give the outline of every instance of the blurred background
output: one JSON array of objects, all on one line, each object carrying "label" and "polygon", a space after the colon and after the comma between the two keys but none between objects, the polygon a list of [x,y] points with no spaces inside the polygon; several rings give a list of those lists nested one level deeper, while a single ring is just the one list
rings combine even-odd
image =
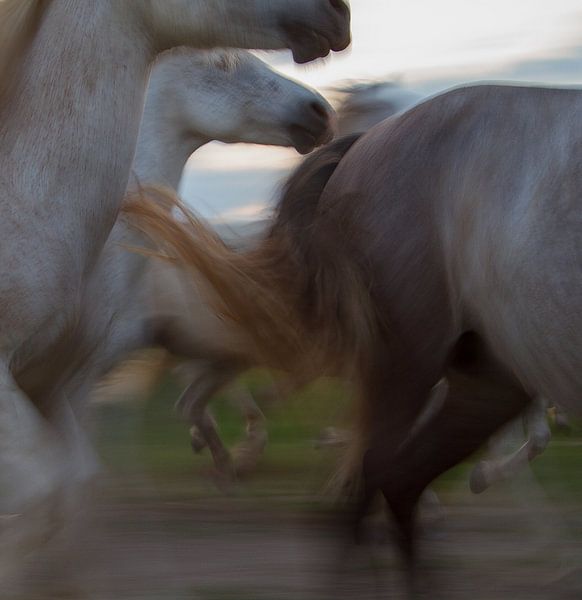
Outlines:
[{"label": "blurred background", "polygon": [[[44,599],[247,600],[338,597],[363,598],[385,597],[401,573],[381,515],[370,525],[377,543],[368,553],[357,553],[348,560],[350,577],[337,572],[338,530],[335,526],[334,500],[325,490],[341,450],[330,428],[349,424],[349,393],[335,382],[324,380],[291,395],[274,393],[268,373],[250,371],[238,385],[251,392],[265,415],[268,443],[253,470],[231,485],[216,474],[208,449],[193,454],[187,426],[172,409],[183,388],[183,380],[171,369],[156,379],[117,385],[98,395],[93,406],[93,432],[105,470],[90,494],[87,515],[81,515],[73,545],[56,543],[30,566],[27,590],[18,599]],[[353,45],[347,52],[305,67],[294,65],[287,53],[260,53],[271,65],[333,97],[337,89],[358,82],[389,80],[423,97],[455,85],[483,79],[575,85],[582,83],[582,3],[575,0],[352,0]],[[574,421],[559,430],[552,420],[553,438],[547,451],[528,468],[477,497],[468,490],[470,463],[449,472],[434,486],[440,505],[426,507],[423,541],[432,566],[449,590],[448,599],[468,598],[484,600],[582,598],[582,429]],[[213,143],[198,151],[188,165],[180,189],[187,203],[218,224],[250,221],[266,214],[282,178],[300,158],[293,150]],[[245,423],[229,389],[219,394],[211,407],[225,444],[231,448],[244,437]],[[519,440],[506,449],[516,450]],[[13,598],[6,590],[0,597]]]},{"label": "blurred background", "polygon": [[[262,58],[281,71],[326,93],[350,81],[376,81],[391,80],[422,95],[430,95],[459,84],[491,79],[564,85],[579,85],[582,81],[582,4],[576,0],[474,0],[470,2],[458,0],[352,0],[353,44],[348,51],[305,66],[295,65],[287,52],[259,53]],[[188,165],[182,184],[182,196],[206,217],[215,219],[244,220],[256,218],[273,198],[279,180],[299,158],[294,151],[277,148],[243,147],[213,143],[200,150]]]}]

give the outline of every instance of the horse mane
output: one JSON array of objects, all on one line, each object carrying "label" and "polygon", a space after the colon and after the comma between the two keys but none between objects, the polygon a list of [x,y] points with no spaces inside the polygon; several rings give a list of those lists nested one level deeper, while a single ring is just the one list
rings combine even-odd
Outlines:
[{"label": "horse mane", "polygon": [[[271,227],[255,247],[244,252],[237,252],[229,248],[210,226],[183,205],[173,192],[157,188],[144,189],[138,197],[126,199],[123,210],[157,245],[164,256],[179,263],[199,281],[202,276],[209,288],[208,301],[219,316],[245,333],[250,341],[250,358],[267,366],[285,370],[302,382],[328,372],[346,374],[360,363],[357,356],[362,349],[371,347],[370,338],[374,329],[372,322],[374,318],[365,277],[353,256],[325,236],[321,237],[318,223],[325,213],[319,210],[319,200],[325,186],[339,163],[359,136],[355,135],[337,140],[313,153],[304,160],[287,181]],[[170,198],[182,215],[182,219],[162,208],[156,197],[161,194]]]},{"label": "horse mane", "polygon": [[12,83],[12,77],[20,58],[25,54],[27,48],[35,36],[43,16],[51,0],[0,0],[0,96],[2,96],[7,87]]}]

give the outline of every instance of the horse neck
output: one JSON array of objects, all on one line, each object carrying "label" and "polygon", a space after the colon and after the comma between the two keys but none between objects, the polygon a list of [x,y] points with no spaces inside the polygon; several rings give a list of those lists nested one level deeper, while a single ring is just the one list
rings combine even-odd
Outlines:
[{"label": "horse neck", "polygon": [[0,183],[0,211],[18,209],[23,228],[30,226],[30,215],[35,214],[34,237],[54,235],[57,227],[61,243],[69,247],[71,258],[82,272],[99,252],[115,220],[127,183],[137,137],[149,67],[154,53],[147,46],[146,37],[127,25],[113,0],[93,0],[89,2],[54,1],[47,6],[40,29],[21,62],[18,78],[3,101],[0,123],[0,153],[5,181]]},{"label": "horse neck", "polygon": [[161,61],[153,70],[148,89],[143,117],[137,144],[130,185],[162,184],[177,191],[183,170],[191,154],[210,140],[190,129],[180,110],[184,74],[171,69]]}]

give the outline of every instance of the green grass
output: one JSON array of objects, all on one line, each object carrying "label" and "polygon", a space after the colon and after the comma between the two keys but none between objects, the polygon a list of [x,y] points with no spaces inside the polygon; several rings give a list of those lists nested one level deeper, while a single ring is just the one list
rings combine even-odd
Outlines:
[{"label": "green grass", "polygon": [[[169,498],[221,496],[209,480],[212,462],[207,450],[195,457],[190,449],[188,427],[172,410],[181,390],[171,378],[166,378],[151,397],[144,402],[123,402],[99,406],[96,412],[100,453],[112,472],[126,477],[129,491],[133,479],[144,476]],[[347,414],[348,396],[336,383],[323,380],[286,401],[277,401],[262,406],[267,418],[269,443],[256,472],[238,489],[241,495],[247,497],[269,497],[275,502],[278,496],[285,501],[304,502],[306,497],[318,495],[333,471],[338,455],[335,450],[315,450],[312,443],[323,427],[340,424],[342,416]],[[556,432],[552,444],[533,464],[533,470],[550,497],[565,503],[582,504],[582,434],[579,428],[568,435]],[[231,447],[244,436],[244,424],[236,408],[231,406],[226,395],[217,397],[211,405],[225,443]],[[467,462],[444,474],[435,486],[440,493],[468,493],[467,481],[472,462]],[[263,373],[256,371],[246,375],[244,381],[255,392],[268,381]]]},{"label": "green grass", "polygon": [[[100,405],[96,411],[96,416],[100,453],[109,469],[130,479],[144,474],[170,497],[220,495],[209,482],[207,476],[212,469],[212,462],[208,450],[196,456],[191,451],[187,424],[180,420],[174,411],[173,406],[181,391],[172,379],[167,378],[146,402],[123,402]],[[326,450],[314,450],[313,443],[321,428],[337,422],[347,406],[347,398],[339,386],[323,380],[287,401],[275,401],[261,408],[266,412],[269,442],[256,472],[241,488],[241,493],[251,496],[301,496],[318,493],[333,469],[337,453]],[[214,400],[211,407],[219,425],[222,439],[230,448],[244,437],[244,423],[236,407],[231,405],[226,395],[221,395]],[[262,372],[250,372],[243,381],[255,392],[268,381]]]}]

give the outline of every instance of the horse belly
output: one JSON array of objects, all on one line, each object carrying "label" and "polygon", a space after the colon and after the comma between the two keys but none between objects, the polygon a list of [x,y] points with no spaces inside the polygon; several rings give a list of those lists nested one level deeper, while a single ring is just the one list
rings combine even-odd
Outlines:
[{"label": "horse belly", "polygon": [[513,370],[529,392],[549,399],[569,411],[582,413],[582,281],[582,246],[576,243],[576,229],[553,224],[545,213],[525,219],[517,227],[511,218],[489,221],[490,228],[487,240],[479,239],[481,247],[471,249],[475,256],[465,282],[463,294],[465,306],[500,359]]}]

